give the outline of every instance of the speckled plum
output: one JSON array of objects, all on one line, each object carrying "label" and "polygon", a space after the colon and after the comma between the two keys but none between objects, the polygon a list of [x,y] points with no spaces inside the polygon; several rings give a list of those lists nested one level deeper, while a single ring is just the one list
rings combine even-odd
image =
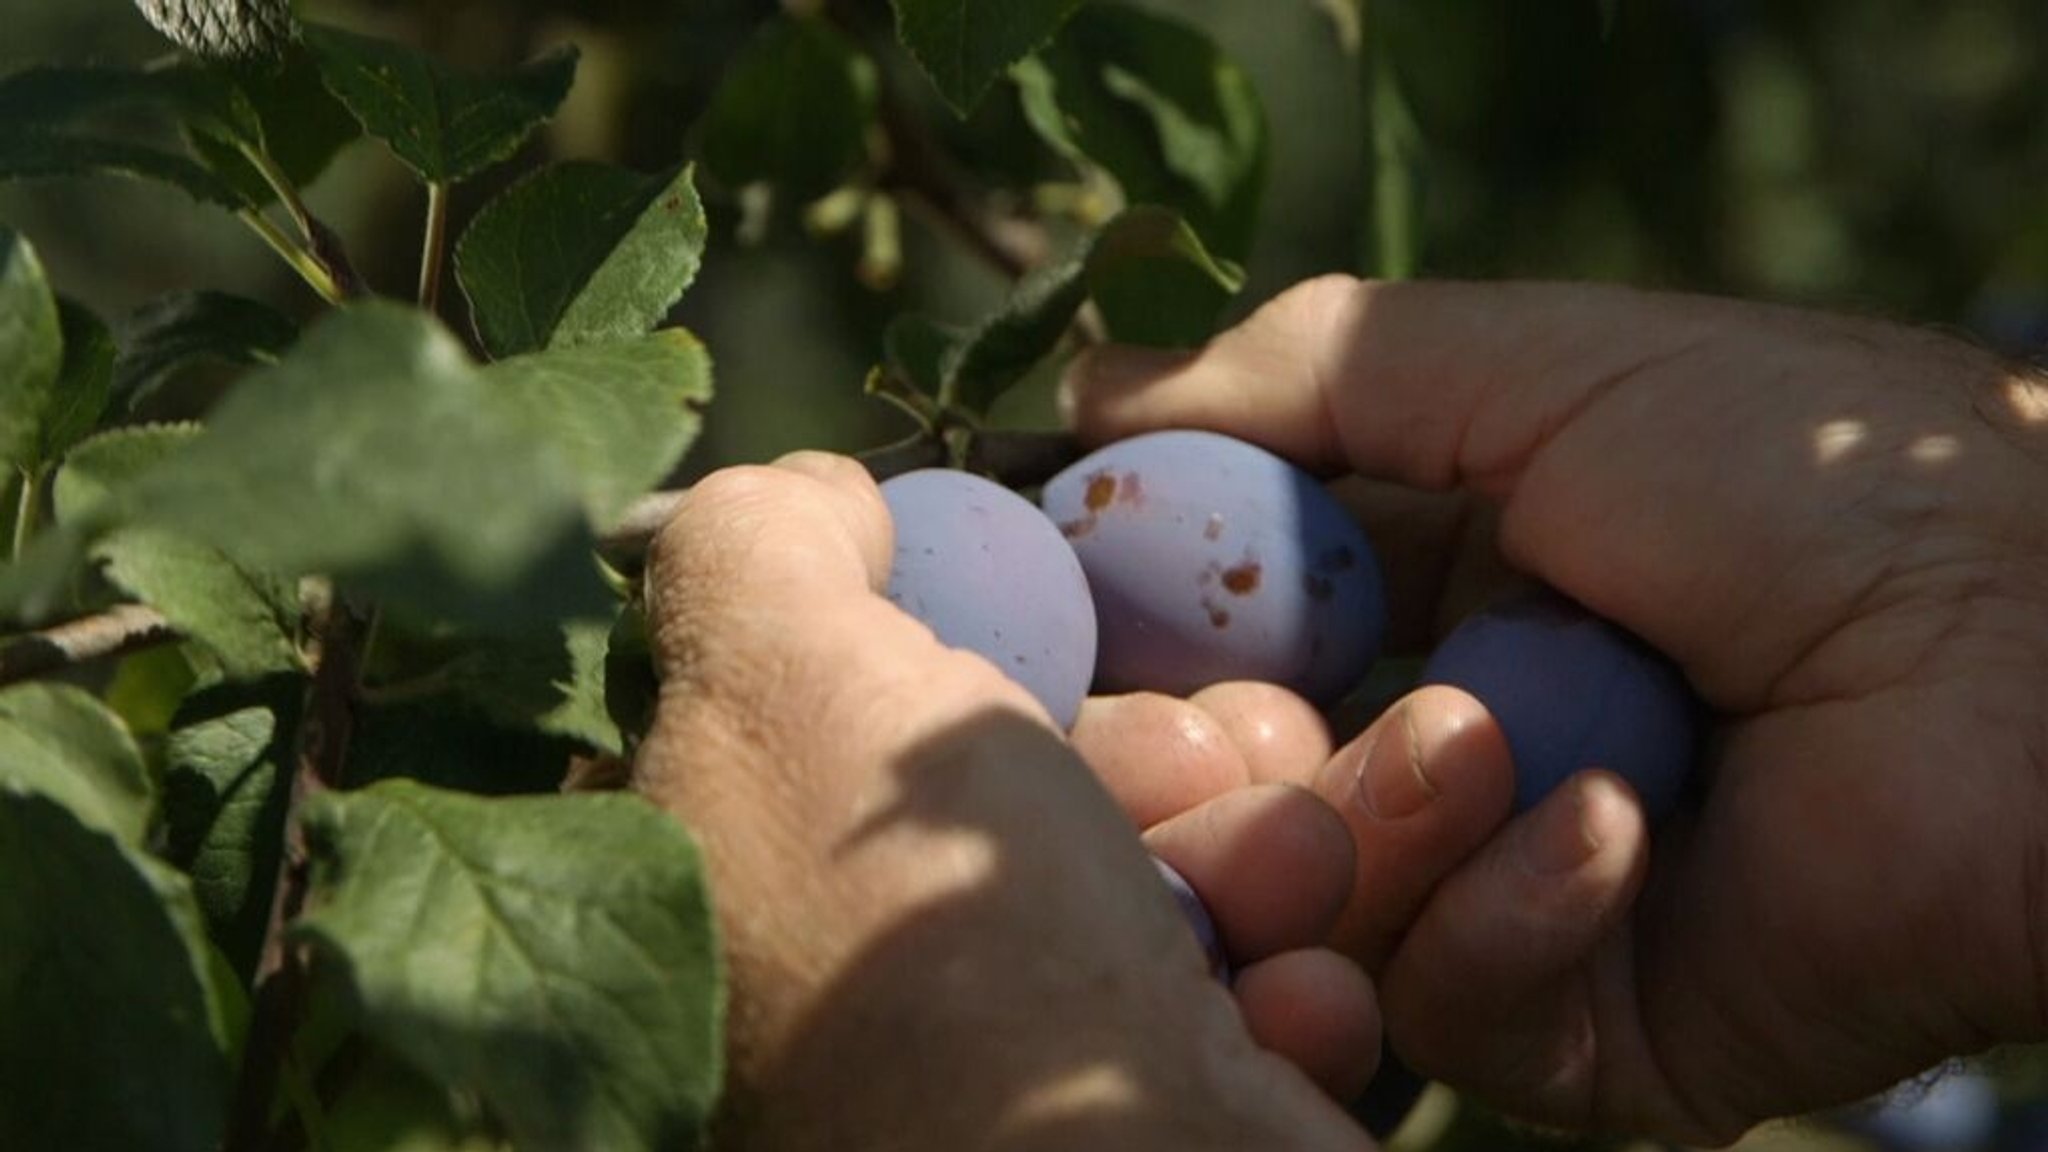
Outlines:
[{"label": "speckled plum", "polygon": [[1384,595],[1377,559],[1364,533],[1314,478],[1267,450],[1214,432],[1177,430],[1145,434],[1106,446],[1067,468],[1045,485],[1040,502],[1079,555],[1093,596],[1101,636],[1095,688],[1111,692],[1150,690],[1182,695],[1225,680],[1254,679],[1286,686],[1323,705],[1353,686],[1377,655],[1385,625]]}]

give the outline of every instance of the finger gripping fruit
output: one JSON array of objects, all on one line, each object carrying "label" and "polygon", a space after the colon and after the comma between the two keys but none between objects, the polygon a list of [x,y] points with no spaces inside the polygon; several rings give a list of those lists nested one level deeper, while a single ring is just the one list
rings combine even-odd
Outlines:
[{"label": "finger gripping fruit", "polygon": [[1032,503],[1001,485],[967,472],[929,468],[899,475],[879,485],[895,525],[895,546],[888,598],[931,628],[944,644],[977,652],[1031,692],[1063,729],[1071,727],[1088,688],[1098,648],[1095,612],[1080,564],[1056,528]]},{"label": "finger gripping fruit", "polygon": [[1517,812],[1533,806],[1573,773],[1590,767],[1611,770],[1632,785],[1650,819],[1660,818],[1675,807],[1697,754],[1700,706],[1677,667],[1634,636],[1557,593],[1541,590],[1517,594],[1468,617],[1437,647],[1424,668],[1422,682],[1460,687],[1483,703],[1502,728],[1515,763]]},{"label": "finger gripping fruit", "polygon": [[1364,534],[1314,478],[1262,448],[1213,432],[1178,430],[1142,435],[1107,446],[1073,464],[1045,485],[1040,503],[1081,557],[1100,625],[1096,688],[1106,691],[1153,690],[1181,696],[1222,680],[1253,679],[1284,685],[1319,703],[1328,703],[1356,682],[1377,654],[1386,619],[1377,558]]}]

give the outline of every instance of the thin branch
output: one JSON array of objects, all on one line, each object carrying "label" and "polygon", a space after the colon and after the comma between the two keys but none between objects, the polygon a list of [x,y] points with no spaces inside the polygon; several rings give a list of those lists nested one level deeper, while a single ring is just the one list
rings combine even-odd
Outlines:
[{"label": "thin branch", "polygon": [[993,210],[986,197],[969,190],[919,118],[905,110],[898,101],[884,93],[879,110],[890,149],[889,162],[880,182],[882,187],[900,193],[906,207],[958,237],[974,253],[1009,278],[1016,279],[1048,258],[1051,246],[1043,227],[1037,222]]},{"label": "thin branch", "polygon": [[437,312],[441,289],[448,210],[449,186],[440,180],[428,183],[428,199],[418,286],[418,300],[421,308],[430,313]]},{"label": "thin branch", "polygon": [[159,613],[142,605],[126,604],[89,616],[0,642],[0,686],[36,677],[96,660],[121,655],[177,641],[181,637]]},{"label": "thin branch", "polygon": [[265,151],[246,142],[238,143],[238,149],[263,178],[275,194],[303,238],[310,244],[315,241],[312,216],[294,183]]},{"label": "thin branch", "polygon": [[313,669],[312,685],[298,733],[283,855],[274,885],[271,912],[258,965],[254,1003],[235,1094],[225,1152],[256,1152],[269,1144],[271,1109],[310,980],[305,956],[287,943],[288,929],[303,907],[310,871],[310,854],[301,817],[308,801],[340,785],[354,721],[354,695],[369,621],[331,589],[314,611],[313,644],[308,656]]}]

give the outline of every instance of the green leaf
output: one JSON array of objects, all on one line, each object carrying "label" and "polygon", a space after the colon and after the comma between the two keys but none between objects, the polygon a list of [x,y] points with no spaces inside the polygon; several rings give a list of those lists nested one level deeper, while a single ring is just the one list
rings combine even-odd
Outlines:
[{"label": "green leaf", "polygon": [[1001,307],[970,330],[941,360],[941,402],[961,404],[974,411],[985,411],[989,403],[1018,380],[1059,343],[1086,297],[1085,270],[1090,242],[1083,242],[1064,258],[1031,271],[1016,286]]},{"label": "green leaf", "polygon": [[205,647],[219,662],[223,675],[237,681],[302,668],[295,641],[300,613],[295,580],[243,570],[214,546],[151,526],[137,525],[116,530],[96,545],[92,555],[105,563],[105,574],[115,585],[155,610],[192,641]]},{"label": "green leaf", "polygon": [[0,464],[20,469],[36,464],[47,416],[55,404],[64,360],[62,327],[57,302],[48,284],[39,258],[26,240],[13,231],[0,226]]},{"label": "green leaf", "polygon": [[528,640],[488,643],[456,661],[448,671],[452,688],[497,723],[575,740],[597,750],[619,755],[623,750],[622,735],[607,711],[607,656],[611,622],[579,621],[567,626],[560,635]]},{"label": "green leaf", "polygon": [[1086,278],[1089,294],[1102,313],[1110,337],[1118,342],[1163,347],[1195,347],[1214,334],[1219,316],[1244,283],[1241,269],[1212,257],[1188,223],[1170,210],[1141,204],[1124,212],[1099,236],[1089,257]]},{"label": "green leaf", "polygon": [[165,385],[200,364],[250,365],[274,361],[298,336],[296,324],[268,306],[249,299],[211,291],[193,291],[165,295],[138,308],[120,324],[112,393],[126,410],[134,411]]},{"label": "green leaf", "polygon": [[213,65],[208,71],[233,88],[249,120],[237,134],[189,130],[186,141],[212,172],[235,189],[250,205],[267,205],[276,200],[276,192],[241,151],[239,145],[245,143],[263,152],[294,187],[304,188],[316,181],[342,147],[362,136],[361,125],[323,84],[317,62],[303,45],[294,43],[275,65]]},{"label": "green leaf", "polygon": [[968,334],[965,330],[939,323],[927,317],[912,313],[895,316],[883,330],[883,359],[887,368],[925,394],[937,396],[944,378],[943,366],[948,355]]},{"label": "green leaf", "polygon": [[1118,180],[1128,202],[1158,203],[1181,212],[1212,252],[1242,261],[1254,237],[1267,166],[1267,142],[1263,110],[1247,75],[1201,31],[1175,19],[1121,4],[1100,2],[1088,5],[1038,58],[1017,71],[1027,119],[1050,145],[1070,157],[1085,156]]},{"label": "green leaf", "polygon": [[500,361],[485,369],[485,379],[528,415],[536,431],[554,443],[582,484],[588,514],[598,523],[610,522],[633,500],[665,479],[682,459],[701,426],[700,408],[711,399],[712,366],[704,346],[685,330],[672,328],[645,337],[529,353]]},{"label": "green leaf", "polygon": [[50,406],[44,414],[34,456],[37,466],[49,466],[92,432],[106,408],[115,356],[115,345],[105,324],[87,309],[71,301],[59,299],[59,314],[64,353],[62,366]]},{"label": "green leaf", "polygon": [[244,982],[253,975],[266,930],[281,853],[289,792],[294,733],[304,679],[282,677],[260,684],[207,690],[185,701],[164,744],[165,859],[190,875],[198,906],[213,940]]},{"label": "green leaf", "polygon": [[775,183],[793,200],[810,200],[834,188],[868,161],[869,136],[875,125],[877,81],[874,63],[822,17],[786,16],[771,17],[731,63],[699,124],[704,167],[733,189],[759,180]]},{"label": "green leaf", "polygon": [[182,47],[200,57],[239,59],[277,59],[296,36],[296,23],[289,0],[136,0],[137,7],[157,30]]},{"label": "green leaf", "polygon": [[135,139],[138,118],[170,123],[194,120],[213,123],[234,112],[218,90],[206,86],[195,70],[173,68],[150,73],[110,67],[34,67],[0,78],[0,180],[49,178],[99,174],[127,176],[175,186],[199,201],[238,209],[247,202],[239,190],[187,156],[164,149],[149,139]]},{"label": "green leaf", "polygon": [[14,562],[0,566],[0,622],[13,629],[37,628],[63,616],[74,615],[80,603],[79,589],[88,571],[89,553],[98,533],[93,529],[60,524],[37,534],[26,549]]},{"label": "green leaf", "polygon": [[7,1107],[0,1107],[0,1147],[28,1149],[146,1148],[168,1152],[211,1152],[219,1146],[230,1079],[226,1053],[233,1043],[231,991],[221,984],[185,879],[86,825],[45,797],[0,793],[0,953],[0,1083],[6,1084]]},{"label": "green leaf", "polygon": [[0,128],[0,181],[103,175],[116,175],[168,185],[180,189],[199,202],[240,209],[244,202],[240,193],[199,164],[182,155],[127,141],[51,133],[19,126]]},{"label": "green leaf", "polygon": [[[490,721],[473,704],[445,692],[440,698],[359,708],[349,748],[346,777],[353,788],[384,780],[410,780],[457,791],[497,796],[558,793],[567,774],[571,757],[584,750],[581,743],[535,730],[530,720],[515,728]],[[502,707],[508,714],[515,710],[509,703]]]},{"label": "green leaf", "polygon": [[388,303],[369,303],[338,310],[308,330],[285,360],[248,374],[215,411],[202,437],[151,472],[137,498],[153,524],[214,545],[245,570],[286,575],[324,571],[400,609],[496,629],[521,629],[606,610],[609,600],[588,554],[592,541],[580,511],[580,485],[558,454],[532,431],[523,410],[487,382],[452,336],[419,310]]},{"label": "green leaf", "polygon": [[970,112],[1005,68],[1044,45],[1082,5],[1082,0],[894,0],[899,37],[949,104],[963,116]]},{"label": "green leaf", "polygon": [[84,440],[67,455],[52,484],[52,500],[57,522],[62,525],[86,526],[121,519],[132,511],[133,491],[139,477],[195,441],[202,431],[196,423],[133,426],[113,429]]},{"label": "green leaf", "polygon": [[659,683],[655,673],[645,611],[639,604],[629,603],[622,609],[607,638],[603,674],[605,710],[629,751],[651,728],[658,701]]},{"label": "green leaf", "polygon": [[[105,575],[119,588],[161,613],[173,626],[212,653],[227,678],[245,679],[300,668],[296,642],[300,612],[295,580],[237,565],[216,547],[157,525],[145,523],[119,526],[92,544],[91,555],[105,565]],[[139,513],[138,486],[153,468],[195,443],[201,434],[197,424],[132,426],[103,433],[78,445],[59,470],[53,488],[53,503],[59,525],[87,525],[121,521]]]},{"label": "green leaf", "polygon": [[0,794],[41,794],[62,805],[87,826],[111,834],[129,845],[142,845],[154,820],[156,791],[138,746],[118,717],[85,690],[65,684],[25,683],[0,691]]},{"label": "green leaf", "polygon": [[1003,305],[948,348],[940,360],[941,398],[980,411],[1056,348],[1083,300],[1096,297],[1113,338],[1174,347],[1198,343],[1211,333],[1220,310],[1241,286],[1241,273],[1209,255],[1184,221],[1167,209],[1142,205],[1126,210],[1057,261],[1027,274]]},{"label": "green leaf", "polygon": [[450,1099],[450,1092],[388,1055],[371,1050],[324,1114],[321,1146],[329,1152],[499,1152],[504,1146],[475,1130],[474,1122],[466,1121]]},{"label": "green leaf", "polygon": [[392,782],[346,795],[328,793],[307,808],[306,825],[314,852],[314,891],[299,930],[346,976],[368,1035],[438,1082],[475,1094],[521,1149],[665,1149],[697,1146],[721,1077],[722,976],[714,925],[698,853],[681,824],[637,797],[620,794],[486,800]]},{"label": "green leaf", "polygon": [[457,182],[511,156],[532,131],[554,115],[573,83],[578,53],[572,48],[558,49],[504,76],[477,76],[454,71],[429,55],[400,44],[310,23],[304,33],[327,85],[371,135],[385,142],[396,156],[426,182]]},{"label": "green leaf", "polygon": [[708,230],[690,169],[650,176],[600,164],[573,161],[544,168],[515,184],[484,207],[456,245],[456,273],[470,302],[477,332],[490,354],[501,357],[553,346],[583,344],[643,335],[657,326],[696,277]]}]

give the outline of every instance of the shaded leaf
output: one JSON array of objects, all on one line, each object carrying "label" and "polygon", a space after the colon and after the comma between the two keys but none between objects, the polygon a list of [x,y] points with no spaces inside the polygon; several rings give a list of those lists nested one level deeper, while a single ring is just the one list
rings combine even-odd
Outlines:
[{"label": "shaded leaf", "polygon": [[451,1101],[450,1092],[386,1054],[371,1051],[323,1115],[322,1146],[330,1152],[498,1152],[503,1145],[473,1130],[475,1123],[465,1120]]},{"label": "shaded leaf", "polygon": [[25,551],[11,563],[0,565],[0,624],[16,629],[38,627],[73,614],[81,607],[79,590],[89,571],[90,549],[98,534],[95,529],[60,525],[38,532]]},{"label": "shaded leaf", "polygon": [[137,139],[137,121],[167,124],[189,121],[216,123],[233,116],[238,108],[194,69],[169,69],[152,72],[93,66],[47,66],[22,70],[0,79],[0,180],[113,174],[176,186],[201,202],[240,208],[246,200],[235,187],[183,153],[167,150],[150,138]]},{"label": "shaded leaf", "polygon": [[604,671],[604,701],[606,713],[622,737],[622,743],[629,752],[652,726],[659,692],[645,613],[638,603],[630,603],[622,609],[607,638]]},{"label": "shaded leaf", "polygon": [[559,636],[489,643],[459,659],[450,667],[450,686],[487,717],[500,724],[572,739],[597,750],[617,754],[623,751],[622,735],[607,711],[607,653],[612,624],[607,621],[579,621],[567,626]]},{"label": "shaded leaf", "polygon": [[552,346],[581,344],[642,335],[655,328],[696,277],[708,229],[689,169],[649,176],[601,164],[574,161],[544,168],[514,185],[484,207],[457,243],[456,272],[471,305],[477,333],[492,355],[501,357]]},{"label": "shaded leaf", "polygon": [[163,784],[167,861],[188,873],[209,933],[244,982],[253,975],[266,929],[281,852],[289,791],[293,737],[304,681],[285,676],[262,684],[210,690],[188,699],[180,709],[164,745]]},{"label": "shaded leaf", "polygon": [[203,363],[250,365],[272,361],[295,341],[298,327],[282,314],[256,301],[219,292],[197,291],[174,293],[149,302],[130,314],[119,326],[120,351],[115,361],[113,393],[120,405],[131,412],[181,373]]},{"label": "shaded leaf", "polygon": [[1173,18],[1121,4],[1098,2],[1083,8],[1036,61],[1017,70],[1027,121],[1059,152],[1093,161],[1117,180],[1129,201],[1161,204],[1181,212],[1211,251],[1241,261],[1251,246],[1267,169],[1267,142],[1263,111],[1248,76],[1201,31]]},{"label": "shaded leaf", "polygon": [[966,337],[966,330],[942,324],[920,315],[905,313],[892,318],[883,332],[883,356],[886,367],[925,394],[937,396],[944,377],[943,366],[950,351]]},{"label": "shaded leaf", "polygon": [[289,0],[136,0],[137,6],[156,29],[177,44],[198,56],[237,59],[275,59],[292,43],[297,28]]},{"label": "shaded leaf", "polygon": [[59,300],[59,315],[63,344],[62,366],[48,410],[44,413],[34,455],[36,465],[48,467],[93,431],[106,407],[116,349],[106,325],[85,308],[69,300]]},{"label": "shaded leaf", "polygon": [[566,775],[570,758],[582,750],[580,743],[524,727],[511,727],[488,720],[481,710],[461,699],[444,693],[440,697],[405,703],[383,704],[359,709],[348,752],[346,776],[352,787],[388,780],[410,780],[467,793],[500,796],[558,792]]},{"label": "shaded leaf", "polygon": [[54,405],[63,364],[63,338],[58,307],[37,254],[26,240],[13,231],[0,226],[0,463],[18,469],[36,464],[48,414]]},{"label": "shaded leaf", "polygon": [[[323,84],[316,61],[302,44],[293,43],[275,65],[214,65],[211,71],[234,88],[251,121],[242,135],[245,141],[261,150],[294,186],[302,189],[319,179],[339,150],[362,135],[360,123]],[[218,178],[234,187],[247,204],[268,205],[276,199],[276,192],[236,146],[236,136],[191,130],[186,139],[195,153]]]},{"label": "shaded leaf", "polygon": [[1099,236],[1089,258],[1086,277],[1090,297],[1101,311],[1110,337],[1121,343],[1168,347],[1195,347],[1213,336],[1220,314],[1243,285],[1242,269],[1212,257],[1188,223],[1167,209],[1141,205],[1125,211]]},{"label": "shaded leaf", "polygon": [[864,164],[868,155],[868,137],[875,124],[877,82],[874,63],[823,18],[784,15],[769,19],[730,64],[699,124],[704,168],[731,188],[762,180],[777,184],[792,199],[809,200],[829,191]]},{"label": "shaded leaf", "polygon": [[972,110],[1003,70],[1045,44],[1082,5],[1082,0],[894,0],[899,37],[949,104],[962,115]]},{"label": "shaded leaf", "polygon": [[156,790],[138,746],[118,717],[92,695],[75,686],[51,683],[25,683],[0,691],[0,793],[31,793],[47,796],[74,814],[83,825],[109,833],[133,847],[143,844],[155,816]]},{"label": "shaded leaf", "polygon": [[368,303],[339,310],[308,330],[285,360],[248,374],[218,407],[202,436],[151,472],[138,497],[156,525],[213,544],[245,570],[286,575],[325,571],[400,609],[496,628],[523,628],[604,610],[609,598],[594,573],[576,480],[557,454],[533,433],[523,413],[486,382],[451,335],[417,309],[386,303]]},{"label": "shaded leaf", "polygon": [[326,794],[307,809],[307,827],[315,855],[314,893],[299,929],[345,977],[369,1035],[436,1081],[476,1095],[521,1149],[661,1149],[696,1146],[720,1082],[722,997],[719,955],[698,852],[678,822],[637,797],[619,794],[485,800],[397,781],[349,794]]},{"label": "shaded leaf", "polygon": [[459,181],[511,156],[533,130],[553,116],[573,83],[578,53],[572,48],[558,49],[508,74],[485,77],[455,71],[428,54],[397,43],[321,25],[307,25],[304,34],[327,86],[371,135],[385,142],[396,156],[424,180],[445,183]]},{"label": "shaded leaf", "polygon": [[1065,258],[1035,270],[1019,284],[1002,306],[948,348],[940,363],[942,398],[980,411],[1055,349],[1084,299],[1096,295],[1113,338],[1135,342],[1176,346],[1198,343],[1210,334],[1220,311],[1242,283],[1236,267],[1212,259],[1182,219],[1164,208],[1142,205],[1126,210],[1076,246]]},{"label": "shaded leaf", "polygon": [[537,432],[555,444],[582,486],[589,515],[599,523],[610,521],[634,499],[660,483],[678,465],[701,427],[700,407],[710,401],[712,368],[708,353],[696,338],[683,329],[667,329],[650,336],[529,353],[500,361],[485,369],[486,380],[528,416]]},{"label": "shaded leaf", "polygon": [[1028,273],[1016,286],[1001,307],[977,324],[941,358],[941,400],[981,411],[1008,387],[1016,382],[1059,343],[1086,297],[1085,270],[1090,241],[1084,241],[1065,257]]},{"label": "shaded leaf", "polygon": [[244,202],[238,191],[186,156],[127,141],[48,133],[18,127],[0,129],[0,181],[94,175],[116,175],[169,185],[180,189],[199,202],[239,209]]},{"label": "shaded leaf", "polygon": [[[232,1047],[235,1009],[202,933],[189,887],[181,876],[80,822],[46,797],[0,793],[0,941],[0,1020],[0,1082],[7,1085],[7,1107],[0,1107],[0,1146],[25,1149],[146,1148],[178,1152],[211,1152],[220,1142],[230,1077],[225,1053]],[[89,914],[81,914],[80,893],[91,893]]]}]

